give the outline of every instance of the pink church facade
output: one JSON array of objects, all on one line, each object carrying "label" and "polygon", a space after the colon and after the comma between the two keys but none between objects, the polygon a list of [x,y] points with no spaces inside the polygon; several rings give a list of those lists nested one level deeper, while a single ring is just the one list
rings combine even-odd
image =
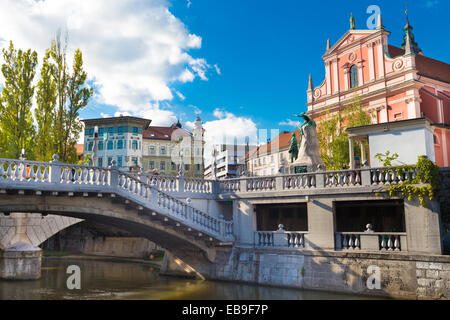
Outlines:
[{"label": "pink church facade", "polygon": [[405,33],[404,42],[401,48],[389,44],[388,39],[390,32],[385,29],[379,16],[377,29],[373,30],[357,30],[351,27],[332,47],[328,41],[326,53],[322,56],[325,66],[325,78],[319,86],[314,87],[310,78],[307,94],[308,114],[319,123],[328,111],[332,113],[344,109],[355,96],[359,96],[364,108],[372,117],[372,124],[427,117],[432,123],[434,141],[435,161],[438,166],[445,167],[450,166],[450,64],[426,57],[415,41],[411,26],[408,21],[404,29]]}]

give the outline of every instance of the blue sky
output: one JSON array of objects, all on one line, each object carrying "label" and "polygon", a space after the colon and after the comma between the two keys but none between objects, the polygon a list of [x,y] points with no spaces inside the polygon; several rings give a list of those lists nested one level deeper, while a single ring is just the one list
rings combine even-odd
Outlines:
[{"label": "blue sky", "polygon": [[[366,11],[370,5],[378,5],[381,9],[384,24],[391,33],[389,44],[401,46],[405,20],[405,0],[378,1],[374,0],[363,1],[231,0],[98,0],[87,1],[67,0],[0,0],[0,47],[6,46],[8,40],[13,40],[17,47],[36,49],[40,58],[59,27],[69,32],[69,53],[78,47],[83,51],[86,69],[90,78],[89,84],[95,88],[95,97],[81,113],[81,118],[113,116],[121,113],[151,118],[154,125],[168,125],[180,117],[187,127],[191,126],[196,112],[200,111],[211,143],[224,135],[228,138],[254,134],[260,129],[294,130],[293,126],[279,124],[295,119],[291,114],[305,111],[308,74],[312,73],[314,85],[320,84],[325,76],[322,58],[329,37],[333,45],[349,28],[349,18],[351,11],[356,18],[356,29],[367,29],[366,22],[370,15]],[[427,56],[450,63],[450,41],[448,24],[449,0],[410,0],[408,4],[410,21],[414,28],[415,39]]]},{"label": "blue sky", "polygon": [[[188,9],[181,1],[177,1],[171,10],[195,33],[203,37],[202,55],[218,64],[221,70],[221,75],[212,77],[209,82],[195,82],[181,85],[180,89],[187,98],[182,104],[190,103],[204,110],[203,118],[208,119],[212,110],[217,107],[223,108],[238,115],[249,116],[261,127],[274,128],[293,113],[305,110],[307,82],[309,73],[313,74],[313,81],[316,86],[322,82],[324,75],[324,66],[321,57],[324,53],[327,38],[331,39],[332,45],[348,30],[350,11],[354,14],[356,21],[356,28],[366,29],[366,21],[369,16],[366,12],[368,6],[373,4],[380,5],[385,28],[392,32],[389,40],[391,44],[399,46],[402,42],[403,30],[405,23],[405,1],[303,1],[281,0],[277,1],[237,0],[220,1],[192,0],[192,4]],[[450,1],[409,1],[408,8],[416,39],[426,55],[450,63],[450,41],[448,23],[448,13],[450,9]],[[281,129],[293,129],[282,125]]]}]

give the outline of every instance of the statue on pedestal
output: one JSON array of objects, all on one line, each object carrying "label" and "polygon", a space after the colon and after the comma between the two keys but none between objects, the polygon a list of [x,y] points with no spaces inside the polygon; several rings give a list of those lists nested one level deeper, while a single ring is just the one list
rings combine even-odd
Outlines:
[{"label": "statue on pedestal", "polygon": [[294,131],[289,150],[291,162],[289,166],[289,173],[296,173],[316,171],[323,163],[320,156],[319,143],[316,128],[316,124],[314,120],[304,112],[299,115],[295,114],[293,115],[303,119],[304,121],[299,127],[300,142],[297,141]]}]

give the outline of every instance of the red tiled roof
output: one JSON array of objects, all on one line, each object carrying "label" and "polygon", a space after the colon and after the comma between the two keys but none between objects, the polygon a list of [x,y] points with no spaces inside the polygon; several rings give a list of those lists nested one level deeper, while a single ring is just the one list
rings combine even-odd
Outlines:
[{"label": "red tiled roof", "polygon": [[84,149],[84,144],[75,144],[76,151],[78,155],[83,155]]},{"label": "red tiled roof", "polygon": [[[421,54],[416,55],[416,68],[419,74],[433,79],[450,83],[450,64],[427,57]],[[388,50],[391,57],[395,58],[395,57],[403,55],[405,51],[403,49],[390,45],[389,44]]]},{"label": "red tiled roof", "polygon": [[[245,155],[245,159],[249,159],[248,158],[253,156],[257,153],[261,154],[265,154],[271,151],[272,150],[272,146],[276,146],[278,143],[278,145],[279,150],[282,150],[288,147],[289,147],[291,139],[292,139],[292,132],[286,131],[282,131],[277,137],[267,144],[263,145],[262,145],[251,150]],[[295,130],[297,140],[299,141],[300,136],[299,135],[300,132],[298,128],[297,130]]]},{"label": "red tiled roof", "polygon": [[169,127],[155,126],[150,126],[145,130],[143,132],[143,138],[162,140],[171,140],[172,134],[175,130],[180,129],[175,125],[173,125]]}]

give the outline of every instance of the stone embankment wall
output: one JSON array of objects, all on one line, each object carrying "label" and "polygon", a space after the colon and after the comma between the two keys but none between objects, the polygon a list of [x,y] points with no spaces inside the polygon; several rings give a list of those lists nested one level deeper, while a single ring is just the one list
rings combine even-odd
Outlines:
[{"label": "stone embankment wall", "polygon": [[[267,249],[239,248],[235,247],[227,250],[223,249],[218,251],[215,261],[207,271],[201,265],[197,270],[202,271],[206,278],[217,280],[234,281],[276,286],[329,291],[376,296],[413,299],[450,299],[450,256],[430,255],[418,255],[394,252],[375,253],[361,252],[315,251],[304,251]],[[379,287],[375,286],[378,273]]]}]

